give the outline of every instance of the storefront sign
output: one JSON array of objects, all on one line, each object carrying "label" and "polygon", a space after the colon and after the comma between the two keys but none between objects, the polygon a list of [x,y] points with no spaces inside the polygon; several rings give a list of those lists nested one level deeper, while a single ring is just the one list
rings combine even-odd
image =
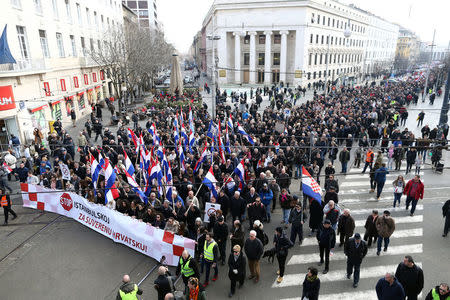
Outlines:
[{"label": "storefront sign", "polygon": [[0,86],[0,111],[14,109],[16,108],[13,92],[12,87],[11,85],[7,86]]}]

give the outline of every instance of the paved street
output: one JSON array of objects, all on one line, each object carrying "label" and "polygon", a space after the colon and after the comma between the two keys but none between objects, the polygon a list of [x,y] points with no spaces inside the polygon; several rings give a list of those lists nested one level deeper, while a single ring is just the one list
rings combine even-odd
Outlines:
[{"label": "paved street", "polygon": [[[12,196],[15,210],[20,216],[8,226],[0,228],[0,289],[8,289],[8,295],[2,295],[2,299],[77,299],[81,298],[104,299],[114,299],[122,274],[129,273],[137,283],[156,266],[156,262],[122,245],[117,244],[72,220],[49,213],[22,208],[20,196]],[[331,259],[330,272],[326,275],[318,274],[322,282],[320,299],[375,299],[374,288],[377,279],[387,271],[393,271],[405,254],[411,254],[423,267],[425,274],[425,291],[450,277],[450,272],[444,261],[448,260],[449,239],[442,239],[443,220],[441,214],[442,203],[448,198],[450,188],[446,170],[443,175],[433,173],[426,164],[422,175],[425,185],[425,199],[420,204],[414,218],[404,209],[404,196],[401,209],[392,209],[393,194],[390,183],[399,173],[392,172],[388,177],[381,201],[377,202],[374,195],[369,193],[369,174],[361,175],[359,169],[351,169],[348,176],[339,177],[340,188],[340,206],[351,210],[357,224],[356,232],[364,233],[363,222],[372,209],[378,209],[380,213],[385,209],[390,209],[397,224],[388,252],[383,252],[377,257],[372,246],[362,265],[360,286],[356,289],[351,288],[352,281],[345,278],[345,258],[341,249],[336,249]],[[315,266],[318,261],[318,249],[315,239],[307,236],[307,225],[303,229],[306,237],[302,246],[296,245],[291,249],[287,262],[286,274],[281,284],[276,284],[277,261],[272,264],[264,260],[261,265],[262,275],[260,283],[256,285],[249,281],[237,293],[234,299],[289,299],[299,297],[301,293],[301,285],[308,266]],[[229,289],[228,268],[220,266],[219,280],[207,287],[208,299],[226,299]],[[415,111],[430,108],[437,111],[427,111],[424,123],[433,126],[443,98],[437,98],[434,106],[419,102],[417,107],[411,106],[408,128],[413,128],[416,135],[420,132],[415,123]],[[153,281],[156,277],[156,270],[140,285],[145,290],[143,299],[156,299]],[[281,212],[279,208],[274,212],[273,222],[264,227],[271,240],[274,229],[281,221]],[[67,128],[73,137],[85,124],[82,119],[76,128]],[[299,192],[299,181],[294,180],[291,190]],[[448,154],[444,152],[445,162],[449,163]],[[109,112],[105,111],[105,119],[109,118]],[[18,188],[18,183],[12,182],[13,187]],[[262,106],[269,104],[266,98]],[[117,128],[110,126],[114,132]],[[341,170],[337,163],[336,169]],[[413,177],[409,174],[406,179]]]}]

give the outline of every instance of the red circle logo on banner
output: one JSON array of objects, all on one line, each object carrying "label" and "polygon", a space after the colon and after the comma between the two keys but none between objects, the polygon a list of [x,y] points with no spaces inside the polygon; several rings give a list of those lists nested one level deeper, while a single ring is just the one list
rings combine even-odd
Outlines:
[{"label": "red circle logo on banner", "polygon": [[63,193],[60,198],[60,203],[61,205],[66,211],[70,211],[72,209],[73,205],[73,201],[68,193]]}]

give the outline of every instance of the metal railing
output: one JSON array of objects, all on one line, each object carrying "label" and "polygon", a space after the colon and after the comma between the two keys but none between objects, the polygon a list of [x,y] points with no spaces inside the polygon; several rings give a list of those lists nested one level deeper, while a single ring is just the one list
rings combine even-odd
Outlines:
[{"label": "metal railing", "polygon": [[9,73],[27,71],[36,71],[45,70],[46,68],[45,60],[42,58],[38,58],[40,59],[17,59],[15,64],[1,64],[0,67],[0,73]]}]

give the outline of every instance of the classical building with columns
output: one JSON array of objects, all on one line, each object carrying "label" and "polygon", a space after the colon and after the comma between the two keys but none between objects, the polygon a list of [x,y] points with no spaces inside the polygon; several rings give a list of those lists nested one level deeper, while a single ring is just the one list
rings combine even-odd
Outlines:
[{"label": "classical building with columns", "polygon": [[[276,0],[215,0],[204,20],[202,28],[201,68],[211,77],[215,65],[219,84],[243,83],[256,84],[268,84],[281,82],[304,86],[316,82],[352,80],[362,75],[368,36],[368,28],[376,25],[371,15],[357,8],[331,0],[292,0],[288,1]],[[394,29],[393,40],[396,41],[397,37]]]}]

